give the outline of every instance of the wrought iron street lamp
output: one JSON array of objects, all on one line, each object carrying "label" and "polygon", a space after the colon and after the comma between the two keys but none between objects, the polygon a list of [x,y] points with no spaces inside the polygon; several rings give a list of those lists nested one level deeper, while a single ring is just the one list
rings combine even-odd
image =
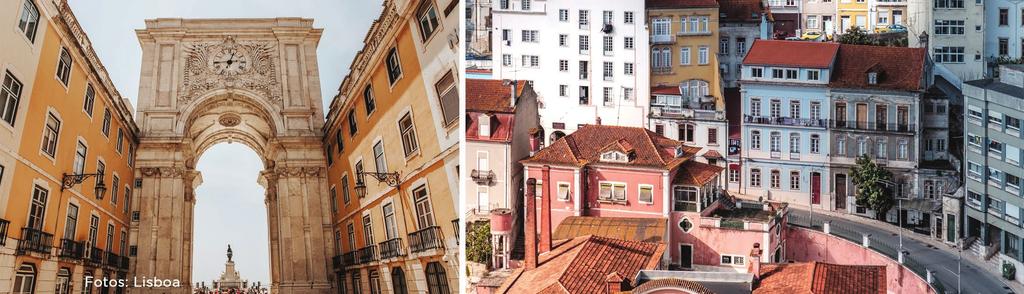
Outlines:
[{"label": "wrought iron street lamp", "polygon": [[366,186],[363,177],[367,175],[375,179],[379,182],[382,182],[386,184],[391,187],[398,187],[400,179],[398,172],[387,173],[371,172],[358,172],[357,175],[357,179],[355,189],[357,197],[364,198],[366,194]]},{"label": "wrought iron street lamp", "polygon": [[76,185],[80,184],[90,177],[97,177],[97,181],[94,189],[96,194],[97,199],[102,200],[107,189],[103,180],[103,173],[83,174],[68,174],[64,173],[62,179],[62,184],[61,191],[71,188]]}]

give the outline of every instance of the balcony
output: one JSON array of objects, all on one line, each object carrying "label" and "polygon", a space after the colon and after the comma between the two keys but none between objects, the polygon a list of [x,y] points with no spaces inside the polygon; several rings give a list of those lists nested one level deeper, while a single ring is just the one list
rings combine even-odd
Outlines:
[{"label": "balcony", "polygon": [[834,120],[830,122],[830,126],[835,129],[852,130],[878,131],[900,133],[912,133],[916,131],[916,124],[898,123],[883,123],[859,121]]},{"label": "balcony", "polygon": [[69,239],[61,239],[61,243],[60,247],[59,257],[65,258],[78,259],[82,259],[84,256],[85,245],[81,242],[79,242]]},{"label": "balcony", "polygon": [[22,229],[22,240],[18,243],[17,254],[23,254],[27,252],[35,252],[45,254],[51,254],[53,235],[33,228],[26,227]]},{"label": "balcony", "polygon": [[800,118],[780,117],[772,117],[756,116],[744,115],[743,123],[769,125],[788,126],[824,128],[827,126],[827,121],[823,119]]},{"label": "balcony", "polygon": [[377,246],[371,245],[358,249],[359,264],[366,264],[377,260],[376,247]]},{"label": "balcony", "polygon": [[443,249],[443,240],[440,227],[436,226],[432,226],[409,234],[408,237],[409,247],[412,253],[416,253],[432,249]]},{"label": "balcony", "polygon": [[676,36],[672,35],[651,35],[651,43],[654,45],[659,45],[672,44],[676,43]]},{"label": "balcony", "polygon": [[355,251],[351,251],[349,252],[343,253],[341,256],[341,262],[343,267],[346,266],[355,265],[356,263],[356,256],[357,252]]},{"label": "balcony", "polygon": [[385,259],[397,257],[405,255],[402,245],[402,238],[393,238],[378,244],[378,248],[380,255],[380,259]]},{"label": "balcony", "polygon": [[125,256],[122,256],[120,259],[120,266],[119,268],[123,270],[128,270],[129,268],[130,261],[129,257]]},{"label": "balcony", "polygon": [[343,270],[342,255],[336,255],[332,257],[332,265],[335,272],[339,272]]},{"label": "balcony", "polygon": [[668,66],[661,66],[659,67],[653,67],[651,68],[652,74],[660,75],[671,74],[672,72],[672,67]]},{"label": "balcony", "polygon": [[690,119],[716,121],[725,121],[726,119],[725,112],[723,111],[700,109],[694,109],[675,106],[662,106],[652,105],[652,115],[656,117]]},{"label": "balcony", "polygon": [[6,241],[8,234],[8,229],[10,222],[4,219],[0,219],[0,247],[1,247],[6,245]]},{"label": "balcony", "polygon": [[108,251],[109,252],[105,252],[106,256],[106,266],[113,268],[116,268],[120,266],[121,262],[120,260],[121,258],[119,255]]},{"label": "balcony", "polygon": [[460,244],[459,243],[459,234],[460,230],[459,223],[459,219],[457,218],[450,221],[452,222],[453,230],[455,233],[456,241],[456,245]]},{"label": "balcony", "polygon": [[104,251],[102,249],[94,247],[90,247],[88,256],[88,262],[94,265],[102,265],[104,256],[103,255]]},{"label": "balcony", "polygon": [[479,170],[475,169],[471,171],[471,178],[479,185],[489,185],[493,184],[496,176],[494,172],[490,170]]}]

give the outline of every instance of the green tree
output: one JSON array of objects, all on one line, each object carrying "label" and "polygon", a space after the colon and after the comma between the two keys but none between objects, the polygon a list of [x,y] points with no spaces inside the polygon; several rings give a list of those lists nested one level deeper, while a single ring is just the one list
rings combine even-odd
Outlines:
[{"label": "green tree", "polygon": [[486,264],[490,265],[492,250],[490,228],[490,222],[476,222],[469,225],[466,244],[466,254],[467,260],[474,262]]},{"label": "green tree", "polygon": [[848,29],[844,34],[840,35],[837,41],[843,44],[868,45],[874,45],[872,40],[868,36],[867,32],[858,26],[855,26]]},{"label": "green tree", "polygon": [[852,170],[852,180],[856,187],[856,204],[860,206],[868,207],[876,212],[876,218],[882,219],[895,203],[895,200],[892,194],[892,187],[886,186],[885,182],[892,182],[892,173],[879,165],[866,155],[862,155],[856,159],[856,165]]}]

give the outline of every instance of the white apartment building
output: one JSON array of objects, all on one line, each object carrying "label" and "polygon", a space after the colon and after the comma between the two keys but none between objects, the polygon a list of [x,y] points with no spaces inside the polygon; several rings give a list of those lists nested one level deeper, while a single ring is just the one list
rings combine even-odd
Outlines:
[{"label": "white apartment building", "polygon": [[[1009,26],[998,26],[998,15],[989,15],[994,26],[986,25],[986,9],[981,0],[939,0],[935,1],[912,1],[908,3],[906,22],[910,47],[926,47],[935,64],[935,73],[942,76],[951,83],[959,87],[962,81],[984,78],[986,59],[995,55],[985,53],[989,49],[997,53],[998,36],[988,40],[987,35],[990,28],[1009,36]],[[1006,9],[1013,5],[1001,5]],[[1011,22],[1011,18],[1008,14],[1007,23]],[[1007,41],[1007,52],[1011,42]],[[993,12],[998,14],[998,6]],[[928,38],[920,38],[925,33]]]},{"label": "white apartment building", "polygon": [[649,34],[645,26],[645,1],[585,0],[494,0],[492,8],[493,34],[492,51],[495,79],[532,80],[538,97],[540,121],[546,145],[576,130],[583,124],[601,124],[644,127],[649,109]]}]

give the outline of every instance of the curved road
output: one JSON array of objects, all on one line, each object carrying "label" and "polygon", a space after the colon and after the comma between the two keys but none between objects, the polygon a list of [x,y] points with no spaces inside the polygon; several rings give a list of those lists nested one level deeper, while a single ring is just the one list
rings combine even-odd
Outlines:
[{"label": "curved road", "polygon": [[[957,287],[957,266],[958,262],[957,253],[954,249],[944,245],[938,248],[927,243],[908,236],[915,233],[905,230],[903,241],[904,250],[923,266],[932,271],[945,286],[947,293],[956,293]],[[961,270],[964,279],[961,279],[962,293],[983,293],[987,294],[1006,293],[1015,293],[1001,281],[1001,277],[979,268],[980,264],[976,264],[965,255],[974,253],[965,250]],[[899,244],[897,226],[860,222],[845,218],[815,212],[813,216],[815,221],[828,220],[846,227],[871,234],[889,244],[895,245]],[[790,213],[799,215],[805,218],[809,215],[807,210],[790,207]]]}]

